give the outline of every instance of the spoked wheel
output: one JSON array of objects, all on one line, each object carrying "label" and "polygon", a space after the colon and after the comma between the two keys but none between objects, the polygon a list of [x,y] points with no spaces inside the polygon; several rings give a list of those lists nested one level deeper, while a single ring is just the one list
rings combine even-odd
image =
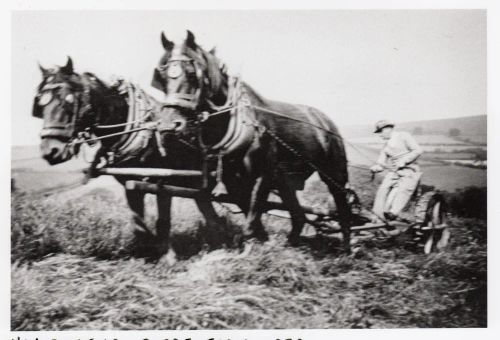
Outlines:
[{"label": "spoked wheel", "polygon": [[434,192],[428,192],[423,195],[417,203],[416,212],[417,221],[419,222],[415,231],[415,239],[418,245],[422,247],[425,254],[428,254],[434,251],[440,251],[446,248],[449,242],[450,237],[450,233],[447,222],[446,202],[441,194]]}]

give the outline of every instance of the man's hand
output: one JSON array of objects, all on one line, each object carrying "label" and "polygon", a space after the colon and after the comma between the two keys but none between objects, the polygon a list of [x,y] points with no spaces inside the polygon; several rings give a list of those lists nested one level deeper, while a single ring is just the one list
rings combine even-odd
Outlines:
[{"label": "man's hand", "polygon": [[371,171],[375,173],[380,172],[384,170],[382,166],[378,164],[373,165],[370,169]]}]

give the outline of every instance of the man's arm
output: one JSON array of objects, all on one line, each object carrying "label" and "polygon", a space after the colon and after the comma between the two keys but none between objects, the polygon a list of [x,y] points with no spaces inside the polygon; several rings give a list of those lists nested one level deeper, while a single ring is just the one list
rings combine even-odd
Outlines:
[{"label": "man's arm", "polygon": [[383,148],[382,150],[375,165],[374,165],[370,168],[372,172],[379,172],[383,171],[386,167],[387,156]]},{"label": "man's arm", "polygon": [[406,165],[410,164],[417,160],[419,156],[423,153],[423,151],[419,144],[416,141],[409,133],[404,133],[402,134],[403,140],[404,142],[409,151],[402,159]]},{"label": "man's arm", "polygon": [[386,166],[387,156],[384,150],[384,148],[380,153],[380,154],[376,163],[381,166],[384,167]]}]

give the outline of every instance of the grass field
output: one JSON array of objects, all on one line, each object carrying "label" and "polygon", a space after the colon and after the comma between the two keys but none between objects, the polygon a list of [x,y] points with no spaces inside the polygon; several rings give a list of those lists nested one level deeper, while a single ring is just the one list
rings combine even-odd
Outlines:
[{"label": "grass field", "polygon": [[[17,190],[12,198],[11,330],[205,329],[308,328],[486,327],[486,222],[480,220],[452,218],[452,241],[447,251],[427,256],[406,245],[404,236],[394,238],[356,237],[352,255],[341,254],[339,239],[315,237],[296,248],[287,247],[285,242],[290,226],[288,220],[264,214],[264,223],[271,237],[267,243],[229,243],[225,247],[210,250],[205,246],[200,228],[203,222],[193,203],[184,199],[174,199],[172,241],[178,260],[174,265],[166,257],[154,264],[130,256],[132,242],[129,215],[121,187],[112,181],[98,179],[87,187],[67,190],[45,195]],[[352,169],[351,178],[364,203],[370,205],[375,187],[364,170]],[[324,206],[329,200],[324,187],[312,179],[302,196],[310,203]],[[227,234],[235,239],[241,232],[242,219],[240,215],[227,214]],[[154,225],[154,199],[149,195],[147,202],[149,224]],[[220,214],[227,210],[218,207]]]}]

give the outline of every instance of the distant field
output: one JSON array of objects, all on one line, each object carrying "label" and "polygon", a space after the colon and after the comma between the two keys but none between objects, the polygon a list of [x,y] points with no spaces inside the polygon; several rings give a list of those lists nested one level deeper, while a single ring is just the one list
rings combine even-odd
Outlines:
[{"label": "distant field", "polygon": [[465,142],[469,142],[482,144],[486,144],[487,142],[487,135],[485,134],[474,135],[472,134],[461,134],[461,135],[458,139],[462,140]]},{"label": "distant field", "polygon": [[[476,115],[472,116],[444,119],[439,119],[422,121],[404,122],[395,122],[398,129],[399,129],[411,132],[417,128],[421,129],[423,133],[427,135],[431,134],[446,135],[449,133],[450,129],[458,129],[462,135],[478,141],[486,143],[487,129],[487,115]],[[372,124],[359,125],[353,126],[347,126],[341,127],[341,132],[346,138],[368,137],[373,136],[373,123],[377,120],[374,118]]]},{"label": "distant field", "polygon": [[79,158],[54,166],[50,166],[45,160],[41,158],[39,151],[38,146],[14,146],[11,151],[11,175],[15,182],[16,189],[27,191],[39,191],[56,189],[70,185],[80,183],[83,179],[82,169],[89,165],[83,159]]},{"label": "distant field", "polygon": [[[438,145],[434,145],[420,144],[421,148],[423,149],[425,153],[454,153],[467,152],[471,153],[470,151],[480,150],[484,150],[488,149],[484,146],[468,145],[444,145],[440,144]],[[376,151],[378,153],[382,149],[383,145],[382,143],[361,143],[359,144],[355,143],[355,145],[359,145],[366,148]]]},{"label": "distant field", "polygon": [[[471,144],[466,142],[451,138],[445,135],[412,135],[418,143],[422,145],[437,145],[460,146],[466,146]],[[370,136],[348,139],[352,142],[356,144],[382,145],[383,143],[378,135],[374,135]]]},{"label": "distant field", "polygon": [[[13,148],[12,174],[17,188],[24,191],[39,191],[52,189],[80,183],[84,177],[80,170],[88,166],[81,158],[55,166],[48,165],[46,161],[38,157],[38,147],[30,148],[22,148],[20,153],[14,154]],[[425,155],[421,163],[424,172],[423,183],[433,185],[438,189],[451,191],[468,186],[487,186],[485,170],[457,166],[439,165],[433,163],[425,162]],[[346,147],[349,164],[369,166],[376,160],[380,149],[378,145],[352,145],[347,142]],[[428,154],[433,158],[456,159],[466,159],[467,153],[458,153],[448,154],[449,158],[440,154]]]},{"label": "distant field", "polygon": [[423,156],[424,160],[426,158],[438,159],[443,160],[459,160],[459,159],[463,160],[467,160],[474,159],[474,155],[473,153],[461,152],[426,152]]},{"label": "distant field", "polygon": [[421,181],[425,184],[432,185],[441,190],[452,191],[469,186],[487,187],[487,171],[482,169],[476,169],[458,166],[446,166],[427,166],[422,169],[424,174]]},{"label": "distant field", "polygon": [[43,191],[56,189],[72,185],[75,185],[82,182],[84,174],[76,172],[70,172],[58,174],[53,172],[22,172],[12,171],[12,177],[15,182],[15,186],[16,190],[39,192]]},{"label": "distant field", "polygon": [[[443,164],[443,161],[454,160],[474,161],[479,157],[486,157],[486,146],[475,145],[470,143],[459,142],[446,136],[416,136],[424,151],[424,153],[420,158],[419,162],[424,173],[422,180],[424,184],[432,185],[441,190],[452,191],[469,186],[474,186],[487,187],[487,174],[486,169],[469,168],[464,166]],[[348,156],[351,164],[359,164],[368,165],[376,160],[383,145],[378,137],[349,138],[347,144]],[[449,143],[451,144],[443,144],[423,143],[422,140],[436,142]]]},{"label": "distant field", "polygon": [[[396,122],[396,129],[410,132],[425,151],[419,162],[424,165],[435,165],[442,160],[485,160],[487,155],[487,115],[410,122]],[[373,133],[373,127],[369,125],[361,125],[357,126],[345,127],[341,130],[347,140],[347,144],[353,144],[369,156],[373,162],[377,157],[383,145],[382,140]],[[455,169],[446,169],[441,170],[444,174],[452,173],[461,181],[465,178],[465,183],[482,184],[486,185],[486,174],[474,173],[464,169],[459,170]],[[366,157],[357,153],[348,153],[353,164],[367,164]],[[449,137],[450,129],[455,129],[459,131],[458,137]],[[443,186],[447,188],[455,187],[450,183],[454,180],[445,179]],[[431,172],[437,174],[440,179],[447,177],[436,172],[436,167]],[[423,134],[412,133],[419,128]],[[348,145],[348,150],[354,150],[352,146]],[[467,181],[468,176],[474,177]]]},{"label": "distant field", "polygon": [[488,149],[484,146],[480,146],[462,145],[437,145],[433,146],[429,145],[423,145],[422,147],[425,153],[426,152],[473,152],[477,150],[486,150]]}]

